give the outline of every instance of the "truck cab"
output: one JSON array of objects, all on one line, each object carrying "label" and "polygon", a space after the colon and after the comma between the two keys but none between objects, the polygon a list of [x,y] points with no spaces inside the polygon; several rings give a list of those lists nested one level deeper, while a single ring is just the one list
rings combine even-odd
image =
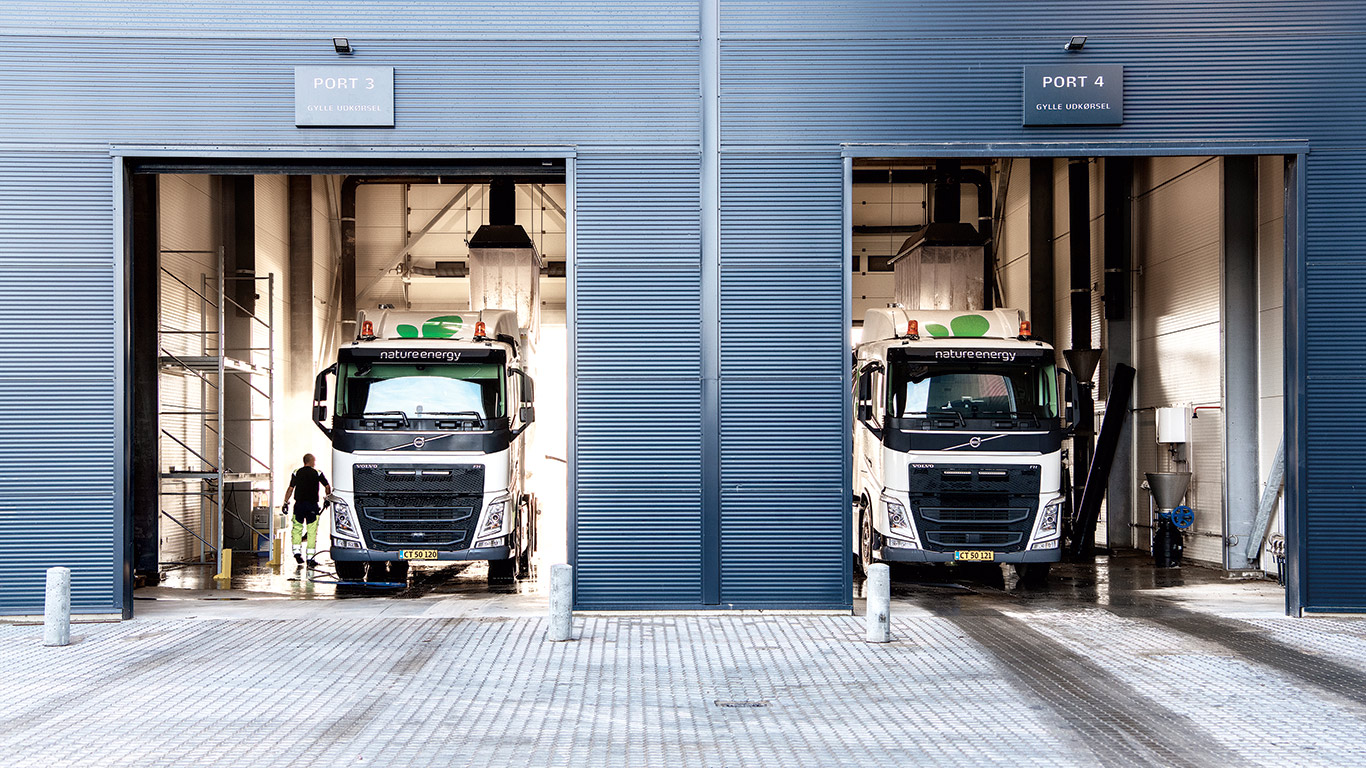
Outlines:
[{"label": "truck cab", "polygon": [[484,309],[479,311],[420,312],[385,310],[359,314],[357,339],[339,350],[337,362],[316,377],[313,419],[332,442],[331,555],[342,580],[360,579],[386,567],[391,577],[405,576],[410,561],[488,560],[492,580],[506,580],[526,573],[535,544],[536,500],[526,489],[526,442],[534,417],[534,384],[526,368],[531,349],[513,310]]},{"label": "truck cab", "polygon": [[1019,310],[964,311],[912,310],[896,306],[867,312],[862,340],[854,352],[855,401],[853,518],[856,562],[1013,562],[1027,578],[1038,579],[1061,557],[1065,498],[1063,444],[1069,433],[1075,386],[1069,374],[1057,368],[1054,348],[1031,337]]}]

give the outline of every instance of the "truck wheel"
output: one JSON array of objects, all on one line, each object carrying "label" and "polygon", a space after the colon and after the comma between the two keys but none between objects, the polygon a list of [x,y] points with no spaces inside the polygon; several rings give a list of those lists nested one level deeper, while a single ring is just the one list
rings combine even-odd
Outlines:
[{"label": "truck wheel", "polygon": [[861,516],[860,535],[861,539],[860,550],[860,565],[862,572],[866,575],[870,566],[875,562],[873,555],[873,534],[871,520],[871,510],[866,510]]},{"label": "truck wheel", "polygon": [[1015,569],[1021,583],[1027,586],[1042,586],[1046,584],[1052,563],[1025,563],[1016,565]]},{"label": "truck wheel", "polygon": [[515,580],[517,561],[516,557],[503,560],[492,560],[488,561],[488,580],[490,584],[506,584],[513,583]]},{"label": "truck wheel", "polygon": [[531,539],[531,534],[534,524],[534,499],[529,494],[525,499],[525,503],[521,509],[518,522],[518,533],[514,559],[516,563],[515,572],[516,578],[520,580],[528,579],[530,575],[530,566],[532,550]]},{"label": "truck wheel", "polygon": [[336,573],[340,581],[362,581],[365,579],[366,569],[364,562],[354,561],[334,561]]}]

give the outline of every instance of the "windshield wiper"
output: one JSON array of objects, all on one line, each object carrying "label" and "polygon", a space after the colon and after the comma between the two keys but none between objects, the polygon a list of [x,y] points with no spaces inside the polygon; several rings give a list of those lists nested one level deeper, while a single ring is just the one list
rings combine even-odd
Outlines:
[{"label": "windshield wiper", "polygon": [[361,419],[371,418],[382,421],[389,420],[397,420],[402,426],[407,427],[409,424],[407,416],[403,411],[393,410],[388,411],[366,412],[361,413]]}]

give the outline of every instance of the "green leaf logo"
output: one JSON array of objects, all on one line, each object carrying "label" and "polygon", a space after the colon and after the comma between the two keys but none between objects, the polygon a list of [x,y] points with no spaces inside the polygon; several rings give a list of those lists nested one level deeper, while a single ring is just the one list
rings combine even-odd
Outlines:
[{"label": "green leaf logo", "polygon": [[963,315],[953,319],[950,324],[954,337],[985,337],[990,327],[990,323],[988,319],[980,315]]},{"label": "green leaf logo", "polygon": [[419,338],[419,333],[418,328],[409,324],[401,324],[397,326],[396,330],[400,338]]},{"label": "green leaf logo", "polygon": [[950,330],[941,324],[927,323],[926,328],[926,332],[932,337],[941,338],[950,336]]},{"label": "green leaf logo", "polygon": [[441,316],[428,319],[422,326],[422,338],[452,338],[459,332],[463,325],[463,319],[459,316]]}]

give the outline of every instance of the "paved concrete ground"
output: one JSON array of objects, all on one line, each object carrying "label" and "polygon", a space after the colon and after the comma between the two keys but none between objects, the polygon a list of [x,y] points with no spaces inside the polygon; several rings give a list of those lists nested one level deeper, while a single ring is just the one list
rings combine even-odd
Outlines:
[{"label": "paved concrete ground", "polygon": [[543,598],[534,589],[495,594],[469,589],[347,600],[309,600],[262,592],[233,592],[247,600],[218,600],[222,593],[157,590],[140,594],[137,620],[76,626],[70,648],[43,648],[38,626],[0,626],[0,751],[8,765],[264,766],[349,765],[751,766],[1006,765],[1072,766],[1362,765],[1366,757],[1366,619],[1282,617],[1280,589],[1269,583],[1224,582],[1200,570],[1156,571],[1129,557],[1099,566],[1061,568],[1045,590],[1026,590],[995,573],[896,573],[893,644],[865,645],[861,615],[580,615],[574,643],[546,644]]}]

